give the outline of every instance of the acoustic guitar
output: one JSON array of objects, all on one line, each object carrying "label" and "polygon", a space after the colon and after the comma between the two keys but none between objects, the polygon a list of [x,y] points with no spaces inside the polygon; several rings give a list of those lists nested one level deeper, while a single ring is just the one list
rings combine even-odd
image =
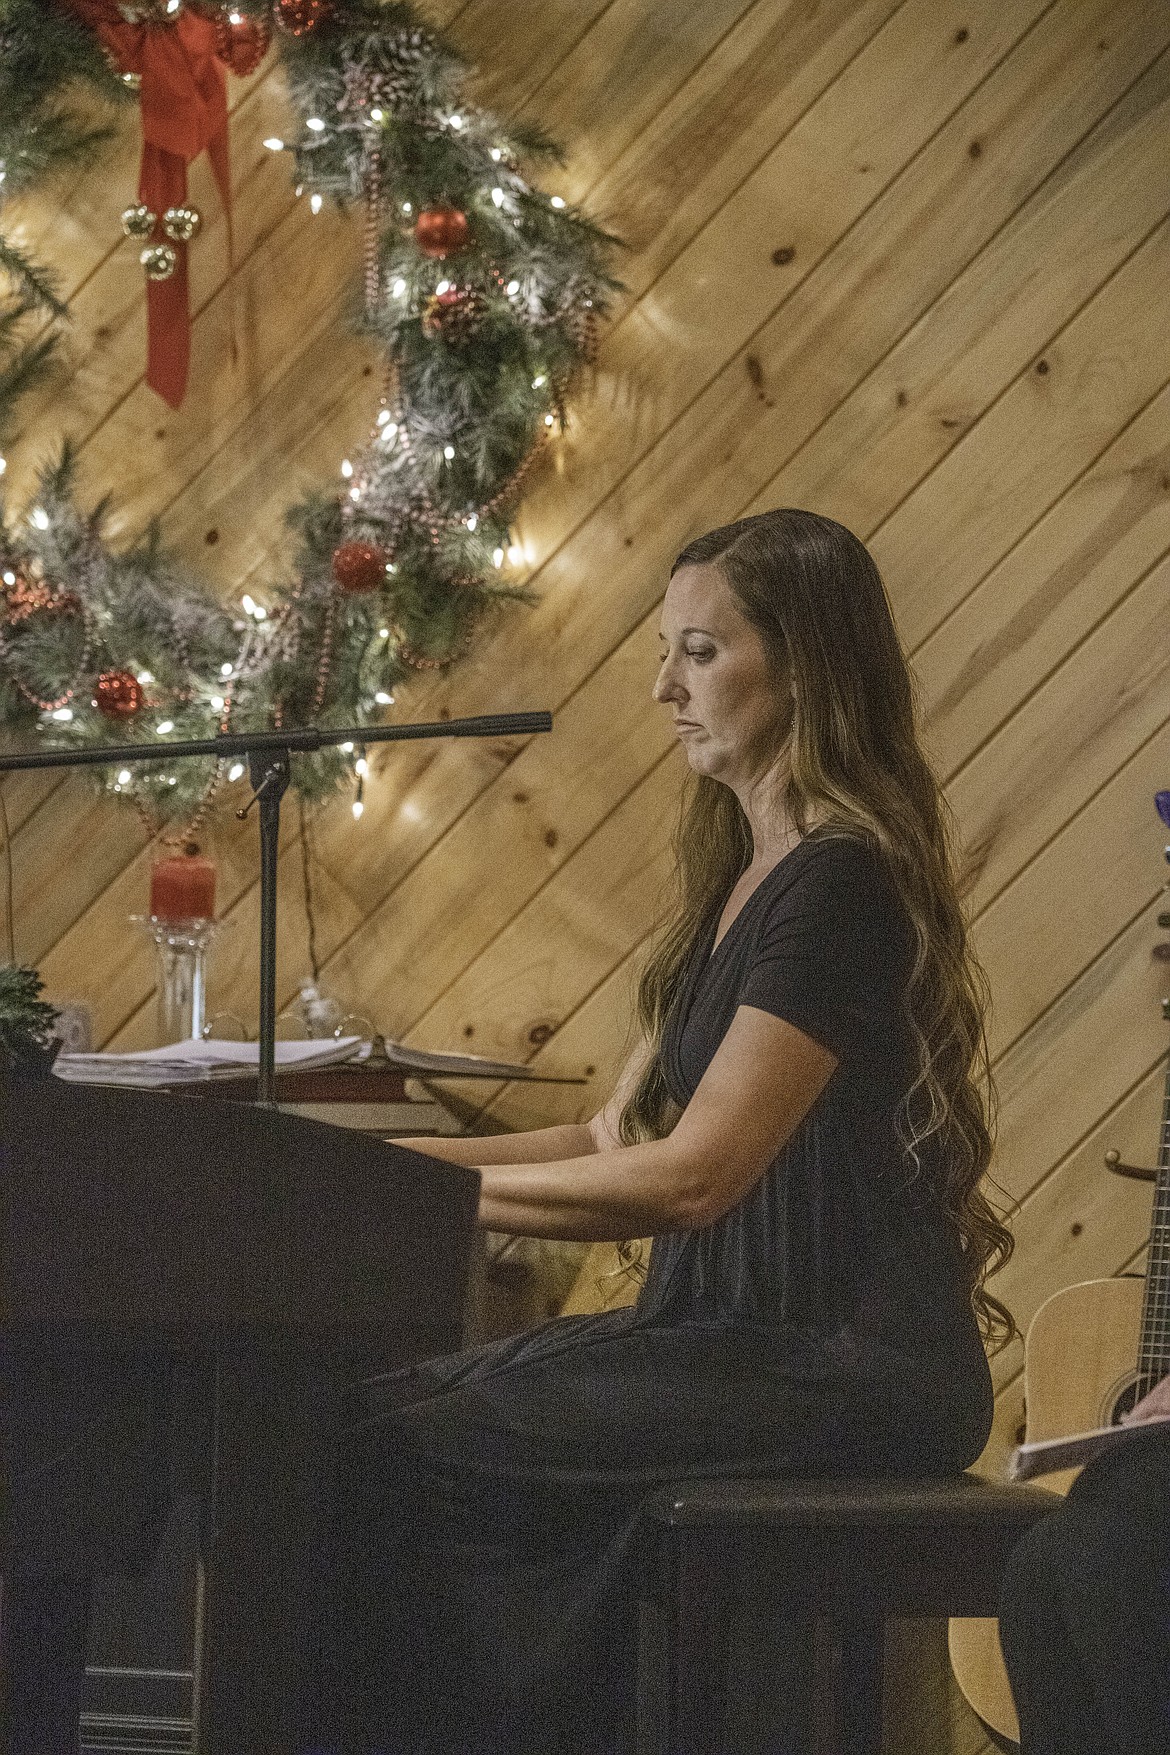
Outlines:
[{"label": "acoustic guitar", "polygon": [[[1113,1425],[1170,1370],[1170,1069],[1168,1065],[1164,1093],[1157,1167],[1152,1174],[1120,1163],[1117,1152],[1106,1153],[1106,1167],[1116,1173],[1153,1179],[1155,1186],[1146,1276],[1127,1275],[1075,1285],[1054,1294],[1038,1309],[1027,1331],[1025,1350],[1026,1442],[1054,1439]],[[961,1691],[999,1749],[1018,1750],[1019,1729],[995,1619],[952,1619],[948,1627],[951,1665]],[[1066,1493],[1079,1470],[1072,1468],[1044,1477],[1045,1488]],[[1157,794],[1158,812],[1170,827],[1170,793]],[[1170,926],[1170,913],[1159,914],[1158,926]],[[1170,1021],[1170,1000],[1162,1001],[1163,1015]]]}]

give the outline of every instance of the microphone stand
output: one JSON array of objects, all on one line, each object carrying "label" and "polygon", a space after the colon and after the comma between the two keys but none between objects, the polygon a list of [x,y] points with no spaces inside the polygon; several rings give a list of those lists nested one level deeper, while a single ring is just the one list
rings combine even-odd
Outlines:
[{"label": "microphone stand", "polygon": [[224,760],[236,755],[247,759],[254,796],[236,815],[242,819],[254,803],[259,805],[261,905],[260,912],[260,983],[258,1104],[275,1107],[275,1070],[277,874],[281,802],[291,778],[291,755],[349,742],[365,744],[449,737],[487,738],[548,732],[553,719],[547,710],[410,724],[227,733],[208,739],[146,744],[129,744],[0,756],[0,773],[39,769],[168,762],[210,755]]}]

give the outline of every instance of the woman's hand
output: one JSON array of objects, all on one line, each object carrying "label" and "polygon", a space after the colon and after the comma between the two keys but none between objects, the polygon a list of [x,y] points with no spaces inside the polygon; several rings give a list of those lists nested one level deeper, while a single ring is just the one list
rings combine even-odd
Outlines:
[{"label": "woman's hand", "polygon": [[1121,1424],[1140,1424],[1170,1418],[1170,1374],[1158,1383],[1126,1414],[1121,1417]]}]

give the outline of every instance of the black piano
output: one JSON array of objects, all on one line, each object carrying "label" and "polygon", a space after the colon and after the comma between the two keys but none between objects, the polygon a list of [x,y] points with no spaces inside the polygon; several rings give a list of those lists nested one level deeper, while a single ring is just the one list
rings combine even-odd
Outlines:
[{"label": "black piano", "polygon": [[347,1131],[241,1103],[67,1084],[50,1076],[5,1076],[0,1082],[0,1431],[5,1463],[0,1521],[3,1755],[60,1755],[47,1730],[42,1746],[27,1744],[30,1689],[67,1694],[68,1677],[39,1674],[32,1627],[41,1614],[53,1639],[81,1616],[89,1581],[157,1541],[165,1514],[172,1384],[195,1385],[205,1432],[199,1497],[193,1743],[199,1755],[295,1755],[305,1606],[321,1531],[329,1439],[343,1415],[347,1388],[361,1377],[455,1348],[461,1343],[474,1245],[478,1174]]}]

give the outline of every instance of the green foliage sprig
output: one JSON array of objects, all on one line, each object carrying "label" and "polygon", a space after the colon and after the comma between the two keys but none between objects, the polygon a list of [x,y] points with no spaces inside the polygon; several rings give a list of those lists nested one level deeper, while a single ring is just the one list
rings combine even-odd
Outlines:
[{"label": "green foliage sprig", "polygon": [[44,985],[34,969],[0,963],[0,1067],[41,1067],[50,1064],[53,1050],[52,1032],[58,1014],[56,1009],[39,997]]}]

